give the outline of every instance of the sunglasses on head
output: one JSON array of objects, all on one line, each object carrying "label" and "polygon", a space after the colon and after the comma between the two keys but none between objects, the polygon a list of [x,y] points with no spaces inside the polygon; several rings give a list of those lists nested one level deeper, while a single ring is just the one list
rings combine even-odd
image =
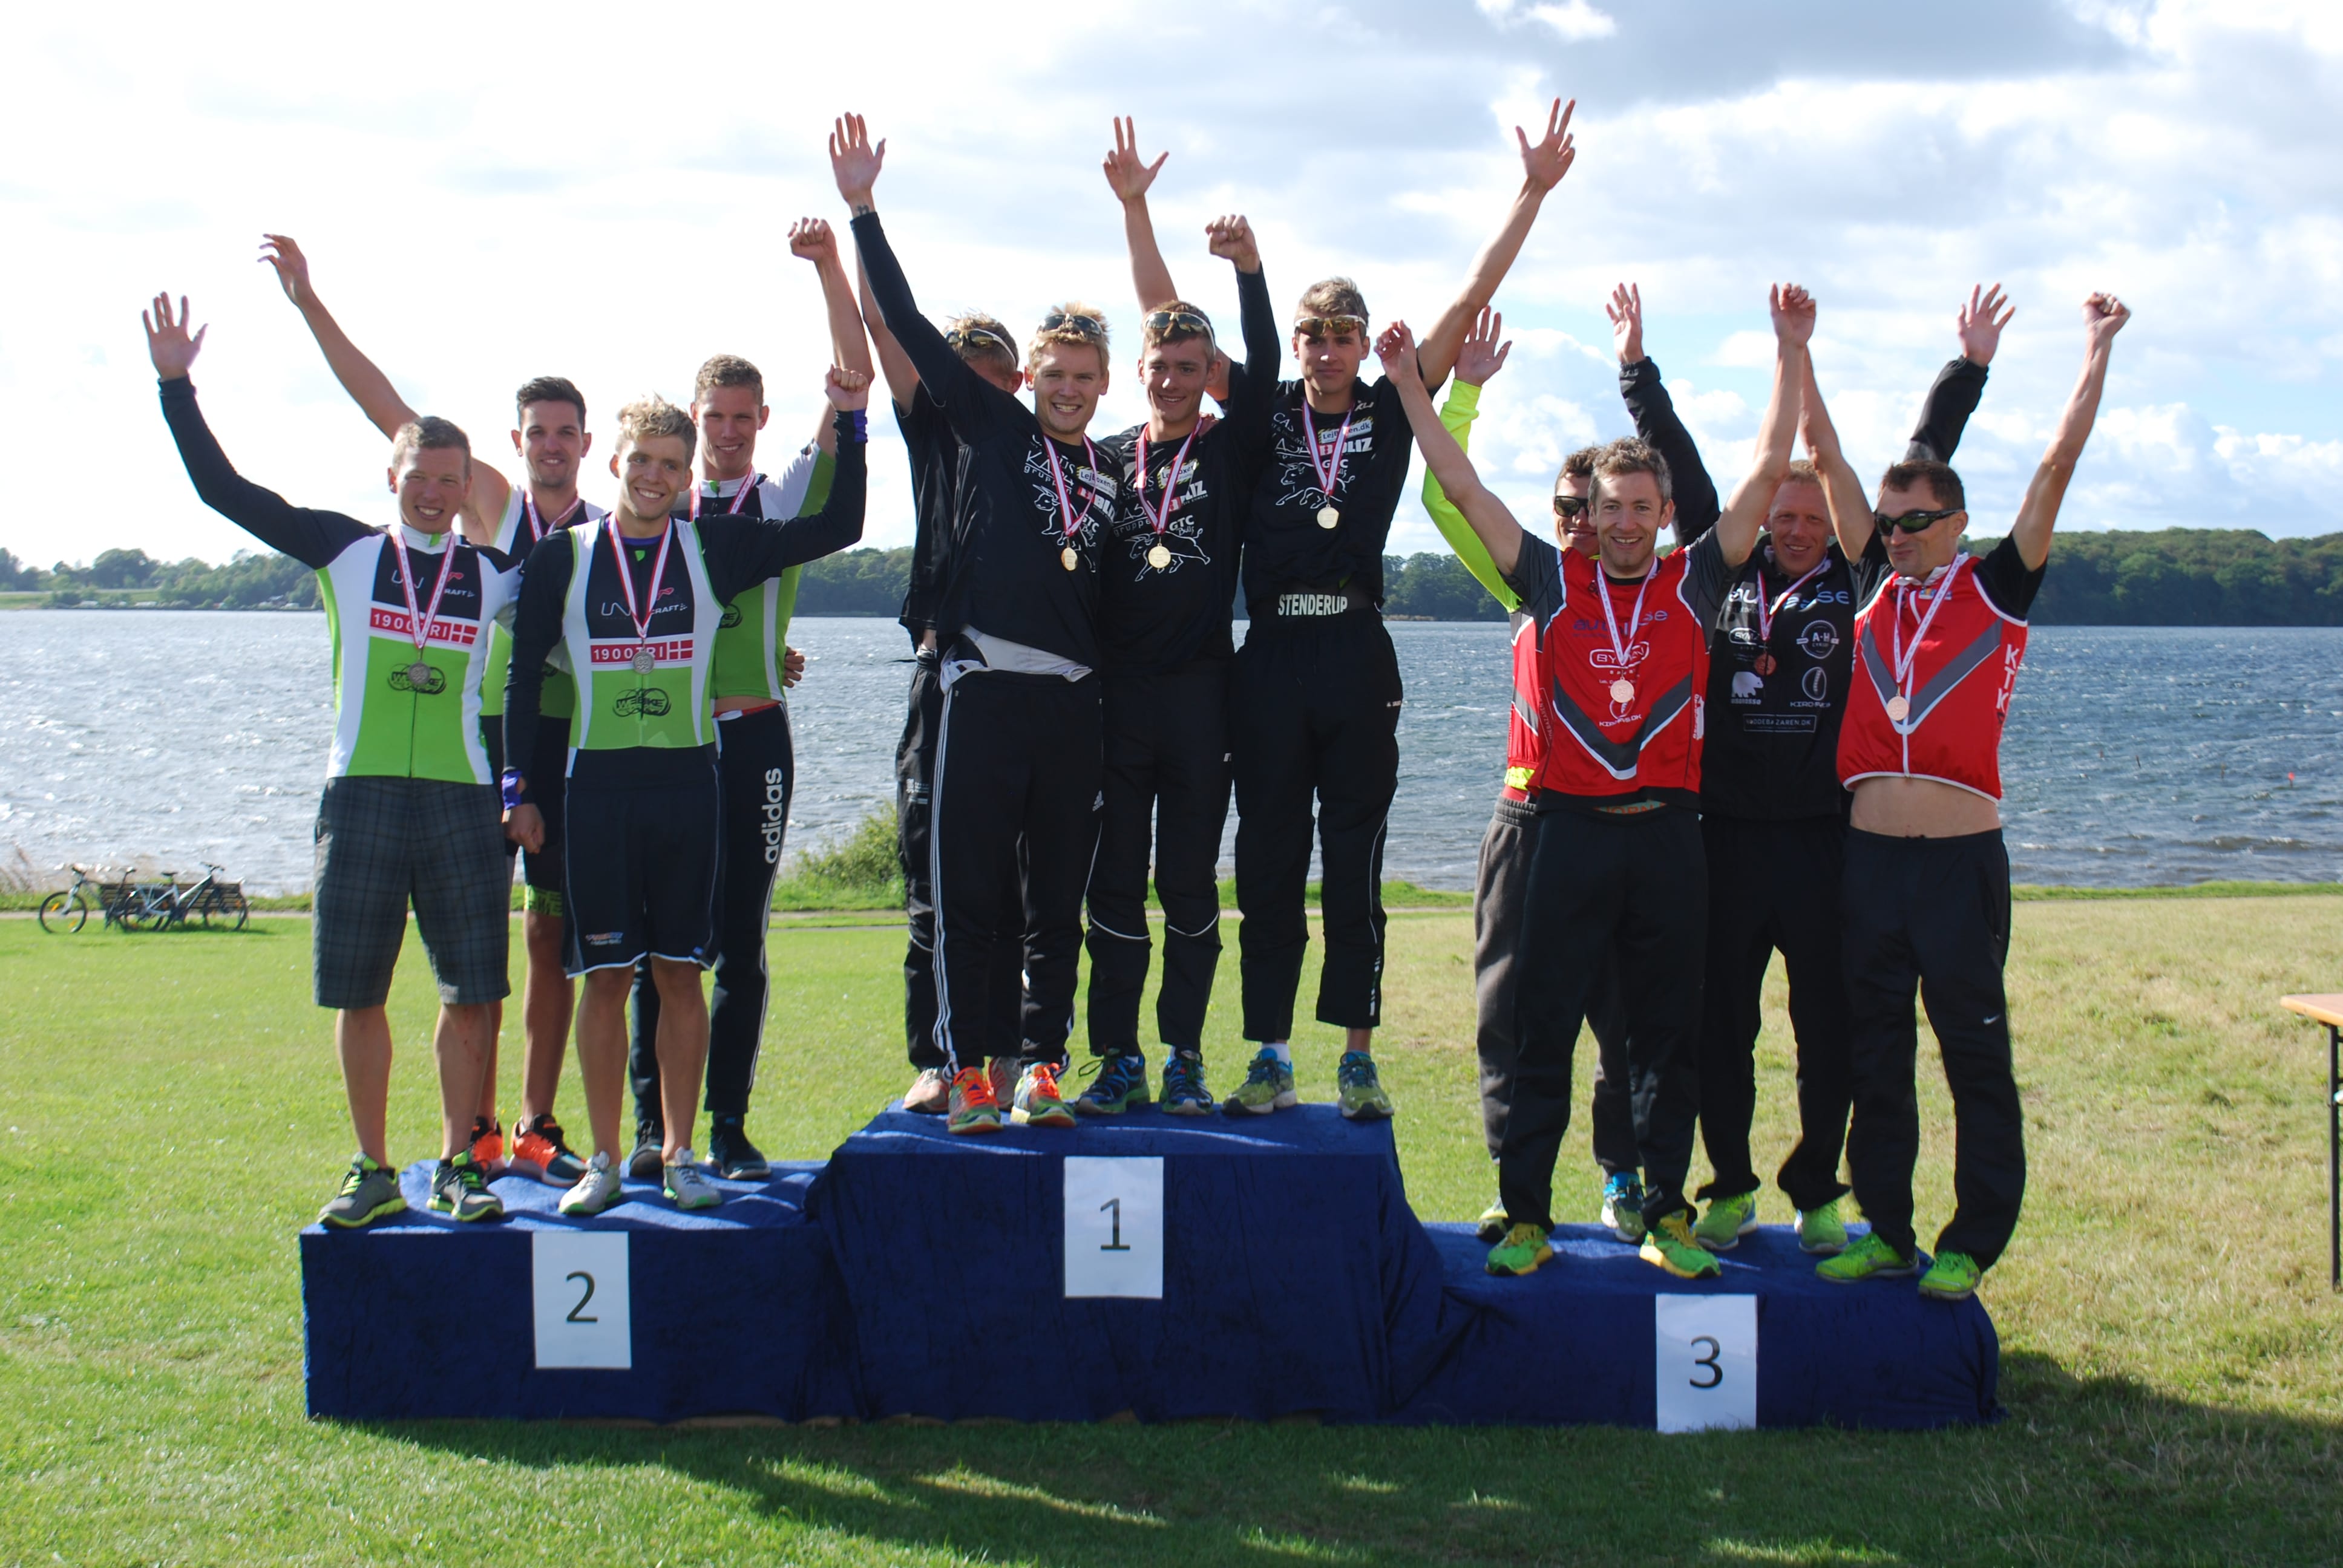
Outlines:
[{"label": "sunglasses on head", "polygon": [[1108,336],[1106,327],[1094,317],[1078,314],[1071,315],[1061,311],[1051,311],[1042,319],[1041,331],[1069,330],[1083,337],[1102,339]]},{"label": "sunglasses on head", "polygon": [[1558,494],[1553,496],[1553,508],[1556,518],[1566,522],[1574,520],[1587,512],[1590,503],[1587,498]]},{"label": "sunglasses on head", "polygon": [[1214,336],[1212,325],[1202,315],[1192,311],[1162,309],[1149,313],[1144,319],[1144,330],[1152,333],[1166,334],[1176,331],[1201,335],[1210,341]]},{"label": "sunglasses on head", "polygon": [[1002,352],[1013,360],[1018,357],[1016,347],[1001,334],[982,327],[968,327],[950,329],[944,335],[947,344],[957,352],[964,355],[971,350]]},{"label": "sunglasses on head", "polygon": [[1325,338],[1350,334],[1363,335],[1367,325],[1364,317],[1352,315],[1298,317],[1294,323],[1294,329],[1304,336]]},{"label": "sunglasses on head", "polygon": [[1956,508],[1932,510],[1916,509],[1892,518],[1882,512],[1874,511],[1874,522],[1877,528],[1891,533],[1898,531],[1916,534],[1927,529],[1939,520],[1957,514],[1966,508]]}]

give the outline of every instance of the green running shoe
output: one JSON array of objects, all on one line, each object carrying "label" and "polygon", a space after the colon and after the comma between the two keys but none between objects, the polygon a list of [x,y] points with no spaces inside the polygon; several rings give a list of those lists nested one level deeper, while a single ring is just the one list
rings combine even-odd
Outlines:
[{"label": "green running shoe", "polygon": [[1200,1052],[1180,1049],[1170,1055],[1163,1070],[1162,1108],[1167,1114],[1185,1116],[1209,1116],[1215,1108],[1215,1102],[1206,1083]]},{"label": "green running shoe", "polygon": [[1042,1062],[1024,1066],[1016,1087],[1011,1119],[1020,1124],[1038,1127],[1070,1128],[1076,1125],[1076,1117],[1063,1101],[1058,1081],[1060,1070],[1055,1063]]},{"label": "green running shoe", "polygon": [[1292,1065],[1264,1048],[1252,1060],[1245,1081],[1224,1104],[1224,1110],[1232,1113],[1266,1115],[1277,1109],[1291,1108],[1298,1103]]},{"label": "green running shoe", "polygon": [[460,1222],[498,1220],[505,1216],[502,1201],[488,1189],[486,1173],[468,1147],[450,1160],[441,1160],[436,1170],[428,1206],[431,1211],[448,1214]]},{"label": "green running shoe", "polygon": [[1388,1120],[1395,1111],[1391,1098],[1380,1084],[1374,1061],[1369,1052],[1345,1051],[1338,1066],[1339,1111],[1343,1118],[1353,1120]]},{"label": "green running shoe", "polygon": [[1694,1239],[1688,1211],[1680,1210],[1666,1216],[1646,1232],[1639,1250],[1641,1258],[1680,1278],[1694,1279],[1717,1276],[1722,1271],[1722,1264]]},{"label": "green running shoe", "polygon": [[1490,1251],[1485,1264],[1486,1272],[1495,1276],[1516,1277],[1530,1274],[1554,1258],[1547,1228],[1523,1223],[1511,1226],[1504,1233],[1502,1241]]},{"label": "green running shoe", "polygon": [[1699,1245],[1714,1252],[1734,1250],[1741,1237],[1758,1229],[1756,1191],[1742,1194],[1711,1200],[1706,1212],[1691,1232]]},{"label": "green running shoe", "polygon": [[1476,1224],[1476,1236],[1482,1243],[1493,1245],[1504,1238],[1511,1225],[1501,1194],[1480,1215]]},{"label": "green running shoe", "polygon": [[1814,1210],[1797,1211],[1796,1223],[1801,1250],[1809,1254],[1836,1256],[1847,1248],[1847,1236],[1845,1222],[1840,1211],[1841,1200],[1835,1198]]},{"label": "green running shoe", "polygon": [[1901,1254],[1875,1232],[1868,1232],[1841,1252],[1820,1262],[1815,1271],[1820,1278],[1835,1282],[1852,1283],[1875,1278],[1906,1278],[1917,1271],[1915,1261]]},{"label": "green running shoe", "polygon": [[1629,1244],[1639,1244],[1644,1239],[1645,1230],[1642,1211],[1644,1195],[1637,1174],[1630,1171],[1618,1171],[1606,1178],[1600,1222],[1619,1240]]},{"label": "green running shoe", "polygon": [[396,1172],[361,1153],[355,1157],[336,1196],[319,1211],[317,1220],[326,1226],[346,1229],[362,1228],[387,1215],[405,1211],[407,1203],[399,1190]]},{"label": "green running shoe", "polygon": [[1075,1113],[1085,1116],[1120,1116],[1133,1106],[1145,1106],[1151,1102],[1151,1091],[1144,1056],[1135,1053],[1119,1053],[1111,1056],[1093,1059],[1081,1069],[1082,1075],[1095,1078],[1071,1105]]},{"label": "green running shoe", "polygon": [[1959,1301],[1972,1296],[1981,1280],[1983,1270],[1968,1254],[1948,1251],[1937,1254],[1931,1266],[1919,1281],[1918,1291],[1921,1295],[1939,1301]]}]

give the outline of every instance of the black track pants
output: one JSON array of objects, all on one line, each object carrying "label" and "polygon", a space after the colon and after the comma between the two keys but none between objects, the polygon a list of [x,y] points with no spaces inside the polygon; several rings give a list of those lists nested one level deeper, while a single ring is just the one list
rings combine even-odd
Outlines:
[{"label": "black track pants", "polygon": [[[1513,1020],[1519,966],[1516,960],[1538,818],[1534,803],[1500,797],[1480,849],[1474,904],[1476,1034],[1485,1141],[1493,1161],[1502,1149],[1517,1056]],[[1626,1025],[1619,997],[1614,960],[1597,968],[1587,1004],[1587,1023],[1599,1046],[1592,1101],[1594,1155],[1606,1175],[1636,1171],[1639,1163],[1626,1054]]]},{"label": "black track pants", "polygon": [[1163,1045],[1198,1050],[1220,951],[1217,865],[1231,794],[1226,701],[1232,665],[1224,660],[1200,660],[1158,675],[1107,675],[1103,689],[1104,769],[1099,845],[1088,890],[1090,975],[1087,1024],[1093,1054],[1137,1053],[1140,1008],[1152,952],[1146,910],[1152,850],[1153,885],[1165,915],[1164,968],[1157,1005],[1157,1031]]},{"label": "black track pants", "polygon": [[[780,862],[795,777],[792,735],[786,703],[719,720],[719,769],[722,819],[714,970],[704,1109],[714,1115],[746,1115],[759,1053],[769,997],[767,939],[773,887]],[[639,1122],[656,1124],[661,1120],[656,1049],[659,1000],[648,962],[639,965],[631,995],[633,1021],[628,1066]]]},{"label": "black track pants", "polygon": [[1854,1107],[1847,1151],[1855,1198],[1877,1233],[1908,1255],[1915,1244],[1912,1181],[1920,1140],[1916,1092],[1916,991],[1936,1037],[1956,1116],[1955,1215],[1937,1238],[1937,1251],[1963,1252],[1989,1267],[2004,1251],[2020,1214],[2026,1171],[2020,1098],[2015,1082],[2003,978],[2011,916],[2007,859],[2000,830],[1947,839],[1898,839],[1852,830],[1846,836],[1842,907],[1845,965],[1853,1019]]},{"label": "black track pants", "polygon": [[1702,820],[1709,878],[1706,974],[1700,1060],[1701,1133],[1715,1178],[1696,1194],[1703,1199],[1735,1196],[1757,1190],[1749,1138],[1755,1100],[1755,1045],[1761,1025],[1761,995],[1771,954],[1782,952],[1788,983],[1788,1009],[1795,1042],[1800,1137],[1778,1171],[1777,1183],[1799,1211],[1816,1209],[1848,1191],[1837,1177],[1852,1095],[1851,1034],[1839,911],[1845,827],[1840,817],[1762,822],[1711,815]]},{"label": "black track pants", "polygon": [[1322,869],[1322,907],[1326,949],[1316,1012],[1319,1022],[1344,1028],[1379,1025],[1385,919],[1380,897],[1383,838],[1396,784],[1402,688],[1394,650],[1378,613],[1356,609],[1336,618],[1254,619],[1238,658],[1230,706],[1235,794],[1240,816],[1235,853],[1245,1039],[1262,1042],[1288,1040],[1308,935],[1305,910],[1314,795]]},{"label": "black track pants", "polygon": [[1706,884],[1698,819],[1691,810],[1671,808],[1614,818],[1568,810],[1544,813],[1538,828],[1523,920],[1514,1025],[1519,1054],[1500,1156],[1500,1195],[1513,1221],[1551,1225],[1552,1173],[1569,1120],[1574,1046],[1597,972],[1615,964],[1625,1013],[1634,1119],[1645,1191],[1645,1218],[1654,1222],[1682,1209],[1698,1111],[1697,1052]]},{"label": "black track pants", "polygon": [[[1023,942],[1024,990],[1019,1054],[1026,1063],[1061,1061],[1071,1024],[1081,942],[1081,907],[1095,849],[1101,765],[1101,681],[1095,674],[1074,683],[1051,676],[980,669],[955,679],[944,698],[931,783],[930,876],[936,910],[937,1040],[952,1070],[979,1062],[990,1043],[969,1037],[969,1027],[992,1033],[1001,947]],[[1023,840],[1021,928],[1003,912],[1020,885],[1020,839]]]},{"label": "black track pants", "polygon": [[[905,1031],[909,1061],[919,1069],[943,1068],[946,1060],[934,1031],[937,1009],[934,957],[935,912],[930,884],[931,778],[944,698],[937,651],[926,648],[918,654],[910,689],[906,719],[895,762],[899,861],[904,883],[909,930],[903,970]],[[1021,885],[1005,890],[1003,929],[1021,932],[1020,940],[996,943],[992,983],[992,1032],[977,1054],[1015,1055],[1021,1029],[1022,976],[1022,891]]]}]

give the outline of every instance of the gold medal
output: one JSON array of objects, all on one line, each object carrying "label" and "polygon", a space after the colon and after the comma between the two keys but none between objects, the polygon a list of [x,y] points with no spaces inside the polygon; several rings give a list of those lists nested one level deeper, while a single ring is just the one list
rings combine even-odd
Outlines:
[{"label": "gold medal", "polygon": [[1614,705],[1624,707],[1633,701],[1635,694],[1635,687],[1632,681],[1622,678],[1614,681],[1609,688],[1609,693]]},{"label": "gold medal", "polygon": [[1906,721],[1910,712],[1910,704],[1903,695],[1899,694],[1887,699],[1885,707],[1886,715],[1892,722],[1899,725]]},{"label": "gold medal", "polygon": [[1063,568],[1071,573],[1078,568],[1080,558],[1076,550],[1070,545],[1061,549],[1061,559]]},{"label": "gold medal", "polygon": [[1171,564],[1172,553],[1164,545],[1158,543],[1148,551],[1146,559],[1150,567],[1161,571]]},{"label": "gold medal", "polygon": [[1316,515],[1316,520],[1321,528],[1331,529],[1336,528],[1340,520],[1340,514],[1337,508],[1330,505],[1321,508]]}]

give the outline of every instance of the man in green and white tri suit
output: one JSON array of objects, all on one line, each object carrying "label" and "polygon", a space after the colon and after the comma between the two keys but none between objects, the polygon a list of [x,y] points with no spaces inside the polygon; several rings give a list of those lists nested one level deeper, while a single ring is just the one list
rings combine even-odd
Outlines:
[{"label": "man in green and white tri suit", "polygon": [[502,1216],[469,1143],[497,1004],[507,992],[508,870],[500,842],[498,796],[477,724],[490,626],[511,612],[520,576],[509,557],[457,540],[452,532],[472,481],[468,438],[445,419],[418,418],[394,436],[388,477],[400,518],[387,530],[335,513],[299,508],[236,474],[203,419],[188,374],[204,334],[188,335],[185,306],[158,296],[146,320],[150,356],[160,378],[163,409],[197,494],[208,506],[317,572],[333,641],[336,728],[317,826],[313,934],[316,1001],[337,1011],[336,1035],[358,1153],[320,1221],[337,1227],[360,1227],[406,1206],[386,1150],[391,1038],[385,1005],[411,903],[442,1002],[435,1036],[442,1101],[442,1156],[431,1186],[430,1208],[468,1221]]}]

